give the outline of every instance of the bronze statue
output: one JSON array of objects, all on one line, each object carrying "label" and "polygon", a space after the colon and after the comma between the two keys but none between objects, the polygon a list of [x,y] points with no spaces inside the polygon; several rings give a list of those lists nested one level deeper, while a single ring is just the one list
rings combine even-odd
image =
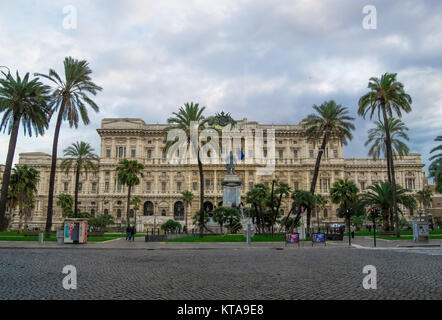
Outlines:
[{"label": "bronze statue", "polygon": [[227,170],[227,174],[235,174],[235,169],[233,153],[234,152],[230,151],[230,155],[229,159],[230,159],[228,163],[226,165]]}]

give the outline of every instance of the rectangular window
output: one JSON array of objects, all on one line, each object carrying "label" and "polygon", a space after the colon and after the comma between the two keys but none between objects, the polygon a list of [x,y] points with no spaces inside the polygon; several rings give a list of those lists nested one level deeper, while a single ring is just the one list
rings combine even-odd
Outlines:
[{"label": "rectangular window", "polygon": [[415,188],[415,180],[413,179],[407,179],[407,189],[412,190],[416,189]]},{"label": "rectangular window", "polygon": [[252,190],[254,185],[254,183],[253,182],[249,182],[249,190]]},{"label": "rectangular window", "polygon": [[279,159],[283,159],[283,152],[281,149],[279,152]]},{"label": "rectangular window", "polygon": [[95,183],[92,183],[92,191],[95,192],[97,191],[97,183],[93,182]]},{"label": "rectangular window", "polygon": [[111,150],[110,149],[106,149],[106,157],[109,158],[111,157]]},{"label": "rectangular window", "polygon": [[147,182],[146,185],[146,191],[149,192],[151,191],[151,182]]},{"label": "rectangular window", "polygon": [[208,178],[205,182],[205,186],[206,188],[210,188],[211,182]]},{"label": "rectangular window", "polygon": [[360,184],[361,188],[361,191],[365,191],[365,182],[361,182]]},{"label": "rectangular window", "polygon": [[338,158],[338,151],[337,150],[333,150],[333,152],[334,158]]},{"label": "rectangular window", "polygon": [[197,191],[198,187],[198,183],[196,182],[194,182],[193,185],[193,190],[196,191]]},{"label": "rectangular window", "polygon": [[118,157],[121,158],[125,158],[126,150],[126,148],[124,147],[118,147],[117,149],[118,153]]},{"label": "rectangular window", "polygon": [[79,183],[78,186],[78,191],[81,192],[82,190],[82,183]]},{"label": "rectangular window", "polygon": [[152,158],[152,150],[148,150],[147,153],[147,158],[150,159]]},{"label": "rectangular window", "polygon": [[105,182],[105,191],[108,192],[109,190],[110,185],[109,182]]},{"label": "rectangular window", "polygon": [[167,153],[168,152],[164,151],[162,153],[162,158],[165,159],[167,158]]},{"label": "rectangular window", "polygon": [[264,150],[264,157],[267,157],[267,150]]},{"label": "rectangular window", "polygon": [[162,191],[163,193],[166,192],[166,188],[167,184],[166,182],[162,182]]},{"label": "rectangular window", "polygon": [[311,158],[315,157],[314,156],[314,151],[313,150],[309,150],[310,159]]},{"label": "rectangular window", "polygon": [[298,150],[294,150],[294,158],[298,158]]},{"label": "rectangular window", "polygon": [[67,192],[68,192],[69,185],[66,181],[64,184],[64,191]]},{"label": "rectangular window", "polygon": [[177,192],[181,192],[181,182],[177,182]]},{"label": "rectangular window", "polygon": [[131,156],[132,158],[136,158],[136,149],[132,149],[131,152]]},{"label": "rectangular window", "polygon": [[321,192],[328,192],[330,184],[330,179],[321,179],[320,182],[321,180],[320,186]]}]

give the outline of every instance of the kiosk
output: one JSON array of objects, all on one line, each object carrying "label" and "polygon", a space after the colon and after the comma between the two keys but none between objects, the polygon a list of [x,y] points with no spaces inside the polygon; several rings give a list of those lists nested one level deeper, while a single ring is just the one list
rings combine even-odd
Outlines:
[{"label": "kiosk", "polygon": [[65,219],[64,226],[64,243],[84,244],[87,243],[87,229],[88,223],[86,219]]}]

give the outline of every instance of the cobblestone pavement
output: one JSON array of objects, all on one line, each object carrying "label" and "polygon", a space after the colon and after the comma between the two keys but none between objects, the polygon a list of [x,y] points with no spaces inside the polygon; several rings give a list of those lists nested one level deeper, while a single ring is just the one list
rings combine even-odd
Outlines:
[{"label": "cobblestone pavement", "polygon": [[[330,246],[273,248],[264,246],[251,248],[236,248],[197,250],[123,250],[90,249],[86,250],[46,249],[0,249],[0,299],[183,299],[187,300],[202,299],[226,299],[233,300],[256,299],[442,299],[442,256],[422,254],[405,250],[381,250],[336,247]],[[66,291],[62,286],[64,265],[75,265],[78,277],[77,290]],[[363,269],[367,265],[374,265],[377,270],[377,290],[367,290],[362,287]],[[427,249],[410,249],[422,251]]]}]

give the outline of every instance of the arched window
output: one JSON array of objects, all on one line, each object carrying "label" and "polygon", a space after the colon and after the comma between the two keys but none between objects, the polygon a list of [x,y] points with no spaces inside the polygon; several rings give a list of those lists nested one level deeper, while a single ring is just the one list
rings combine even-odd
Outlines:
[{"label": "arched window", "polygon": [[144,203],[143,214],[145,216],[153,216],[154,214],[154,206],[152,202],[150,201],[148,201]]},{"label": "arched window", "polygon": [[183,221],[184,219],[184,207],[183,202],[179,201],[175,203],[174,208],[174,219],[177,221]]}]

